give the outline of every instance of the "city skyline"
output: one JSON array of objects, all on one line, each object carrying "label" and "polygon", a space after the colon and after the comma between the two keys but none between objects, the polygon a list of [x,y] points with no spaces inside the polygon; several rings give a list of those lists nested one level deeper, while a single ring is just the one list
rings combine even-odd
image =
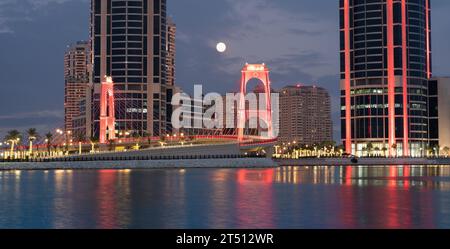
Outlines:
[{"label": "city skyline", "polygon": [[[275,89],[300,82],[308,84],[316,83],[330,91],[333,105],[334,137],[339,142],[339,109],[337,108],[339,100],[338,19],[337,2],[323,6],[305,1],[284,1],[280,3],[273,3],[266,1],[248,1],[244,3],[236,3],[229,1],[210,3],[203,1],[169,1],[168,12],[177,25],[177,84],[190,93],[193,83],[205,84],[205,89],[224,92],[236,90],[239,79],[239,68],[246,62],[263,62],[270,63],[272,69],[272,78]],[[61,63],[66,45],[88,37],[89,1],[36,1],[32,4],[3,1],[0,16],[0,39],[9,49],[4,51],[0,63],[4,70],[0,77],[0,82],[13,82],[5,85],[5,90],[0,95],[0,131],[2,135],[9,129],[35,127],[43,132],[47,129],[56,128],[51,123],[63,124],[63,94],[64,82]],[[450,9],[450,4],[446,1],[434,0],[432,6],[433,52],[433,70],[435,76],[445,76],[450,74],[450,70],[444,62],[450,49],[446,49],[445,29],[445,9]],[[246,10],[257,7],[267,12],[272,24],[267,26],[259,14],[247,14]],[[230,49],[224,54],[219,54],[214,50],[215,42],[225,41]],[[18,6],[28,9],[31,20],[21,20],[11,15],[20,13]],[[46,36],[46,30],[41,27],[56,19],[62,20],[51,28],[54,37]],[[29,48],[19,48],[32,41],[43,48],[29,54]],[[200,5],[212,11],[198,15],[190,16],[185,13],[195,11]],[[36,67],[31,68],[29,63],[36,62],[28,57],[46,59]],[[268,38],[250,50],[252,40]],[[268,44],[275,41],[282,45],[267,51]],[[290,32],[282,38],[274,37],[278,32]],[[10,97],[15,95],[24,96],[19,103]],[[42,32],[30,33],[30,28],[42,28]],[[237,14],[238,19],[228,22],[231,14]],[[213,16],[217,17],[208,23],[202,22]],[[20,75],[16,73],[22,68],[27,72]],[[58,34],[55,30],[73,30]],[[318,11],[324,11],[330,15],[320,15]],[[288,57],[286,50],[293,51]],[[19,42],[10,43],[22,37]],[[277,16],[281,13],[287,18]],[[295,19],[288,19],[295,14]],[[19,56],[12,57],[13,52]],[[42,88],[34,88],[39,84]],[[70,9],[74,14],[67,13]]]},{"label": "city skyline", "polygon": [[[208,0],[0,0],[0,182],[0,229],[161,229],[153,241],[149,233],[142,240],[175,247],[284,247],[304,240],[296,235],[284,236],[284,231],[332,229],[450,229],[450,183],[450,47],[448,31],[450,4],[449,0],[345,0],[323,1],[299,0]],[[118,243],[127,236],[94,236],[92,240]],[[85,234],[72,236],[68,240],[91,245]],[[358,236],[353,244],[373,243],[373,237]],[[51,235],[48,244],[61,244],[60,236]],[[408,239],[393,235],[400,241],[418,242],[413,235]],[[46,236],[41,233],[31,240],[45,242]],[[419,235],[423,242],[438,241],[440,235],[431,239]],[[331,239],[332,243],[348,243],[348,239]],[[5,236],[17,244],[19,236]],[[381,244],[386,238],[378,236]]]}]

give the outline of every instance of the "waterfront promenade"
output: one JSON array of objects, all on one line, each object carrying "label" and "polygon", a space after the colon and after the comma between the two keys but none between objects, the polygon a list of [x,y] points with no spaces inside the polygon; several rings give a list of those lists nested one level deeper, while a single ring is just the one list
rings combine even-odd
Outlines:
[{"label": "waterfront promenade", "polygon": [[312,158],[290,159],[276,159],[256,157],[248,157],[239,147],[237,143],[224,143],[222,144],[193,145],[183,146],[162,147],[140,150],[135,150],[120,152],[101,152],[77,155],[73,155],[49,158],[42,158],[26,160],[17,160],[0,162],[0,170],[46,170],[69,169],[144,169],[167,168],[261,168],[285,166],[363,166],[408,165],[450,165],[450,158],[358,158],[358,162],[352,162],[350,158]]},{"label": "waterfront promenade", "polygon": [[275,159],[275,162],[280,166],[348,166],[346,165],[357,166],[359,165],[364,166],[369,166],[392,165],[450,165],[450,158],[389,158],[358,158],[358,163],[352,163],[350,158],[306,158],[302,159]]}]

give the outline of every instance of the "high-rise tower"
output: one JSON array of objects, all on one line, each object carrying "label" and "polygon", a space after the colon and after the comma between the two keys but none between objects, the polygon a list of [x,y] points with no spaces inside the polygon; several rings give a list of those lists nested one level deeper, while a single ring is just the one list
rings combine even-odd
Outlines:
[{"label": "high-rise tower", "polygon": [[369,143],[375,148],[387,151],[390,155],[405,156],[411,155],[416,156],[424,155],[425,149],[428,143],[428,123],[427,102],[428,80],[431,76],[430,13],[430,0],[340,0],[340,44],[341,78],[340,84],[341,94],[341,116],[342,138],[348,153],[363,154]]},{"label": "high-rise tower", "polygon": [[93,125],[94,135],[98,136],[99,124],[99,106],[101,82],[105,76],[111,76],[114,83],[116,131],[131,134],[158,136],[166,133],[168,128],[167,117],[171,113],[167,113],[167,93],[170,86],[167,79],[167,39],[166,0],[91,0],[91,33],[93,68],[92,80],[94,84],[93,105]]},{"label": "high-rise tower", "polygon": [[64,57],[65,83],[65,100],[64,104],[65,112],[65,131],[69,133],[73,133],[73,120],[80,115],[80,108],[79,104],[86,96],[89,86],[89,80],[91,68],[90,57],[90,48],[88,42],[80,41],[68,47]]},{"label": "high-rise tower", "polygon": [[333,140],[332,130],[331,109],[331,103],[329,94],[327,90],[321,87],[297,85],[295,86],[287,86],[280,90],[280,130],[279,141],[284,142],[291,142],[296,141],[298,144],[311,146],[315,144],[319,144],[323,142],[329,142]]},{"label": "high-rise tower", "polygon": [[167,77],[168,85],[172,85],[171,86],[175,85],[175,67],[176,45],[176,26],[172,19],[173,18],[168,18],[167,32],[167,36],[166,41],[167,39],[167,58],[166,56],[167,62]]}]

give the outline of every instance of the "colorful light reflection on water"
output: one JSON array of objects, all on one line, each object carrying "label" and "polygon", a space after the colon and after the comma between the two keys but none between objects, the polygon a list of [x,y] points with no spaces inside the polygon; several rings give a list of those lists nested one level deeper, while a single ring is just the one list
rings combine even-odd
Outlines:
[{"label": "colorful light reflection on water", "polygon": [[274,169],[188,169],[152,170],[8,171],[0,172],[0,228],[450,228],[450,166],[408,166],[350,167],[285,167]]}]

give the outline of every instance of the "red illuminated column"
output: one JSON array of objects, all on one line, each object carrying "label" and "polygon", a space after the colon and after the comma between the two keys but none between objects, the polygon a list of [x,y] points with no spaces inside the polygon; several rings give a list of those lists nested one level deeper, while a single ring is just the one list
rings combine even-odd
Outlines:
[{"label": "red illuminated column", "polygon": [[246,69],[245,67],[242,71],[241,81],[240,88],[240,96],[238,110],[237,116],[238,120],[237,122],[238,126],[237,128],[238,132],[238,139],[239,141],[243,141],[244,137],[244,131],[246,119],[246,113],[245,98],[246,92],[247,74]]},{"label": "red illuminated column", "polygon": [[404,126],[403,135],[403,156],[410,156],[409,145],[409,118],[408,103],[408,99],[407,64],[408,60],[407,55],[407,34],[406,30],[407,26],[406,15],[407,15],[406,0],[402,0],[402,65],[402,70],[403,92],[403,128]]},{"label": "red illuminated column", "polygon": [[[269,71],[265,64],[246,64],[242,70],[242,74],[240,88],[240,95],[237,117],[238,115],[238,140],[243,141],[244,137],[244,133],[245,123],[248,118],[246,107],[245,95],[247,94],[246,88],[249,80],[254,78],[259,79],[263,83],[265,91],[266,101],[266,106],[262,114],[258,109],[258,117],[264,120],[267,124],[267,129],[269,136],[269,138],[273,138],[272,112],[271,105],[271,92],[269,75]],[[250,110],[249,113],[253,111],[255,110]]]},{"label": "red illuminated column", "polygon": [[269,139],[273,138],[273,130],[272,119],[271,92],[271,85],[269,77],[269,71],[265,69],[264,74],[264,79],[265,91],[266,99],[265,97],[266,103],[265,116],[265,120],[267,124],[267,128],[268,136]]},{"label": "red illuminated column", "polygon": [[115,110],[114,99],[113,82],[111,77],[105,77],[105,79],[101,85],[100,108],[100,134],[99,139],[100,143],[106,143],[108,139],[115,139]]},{"label": "red illuminated column", "polygon": [[350,44],[350,7],[349,0],[344,0],[344,16],[345,48],[345,99],[346,111],[345,115],[346,127],[346,138],[345,145],[346,153],[351,154],[352,152],[352,145],[351,122],[351,85],[350,80],[351,74],[350,69],[351,71]]},{"label": "red illuminated column", "polygon": [[389,150],[391,157],[395,152],[391,145],[396,144],[395,123],[395,73],[394,66],[395,68],[394,59],[394,27],[393,23],[394,17],[393,4],[393,0],[387,0],[387,46],[388,54],[387,58],[388,62],[388,117],[389,142],[390,150]]}]

